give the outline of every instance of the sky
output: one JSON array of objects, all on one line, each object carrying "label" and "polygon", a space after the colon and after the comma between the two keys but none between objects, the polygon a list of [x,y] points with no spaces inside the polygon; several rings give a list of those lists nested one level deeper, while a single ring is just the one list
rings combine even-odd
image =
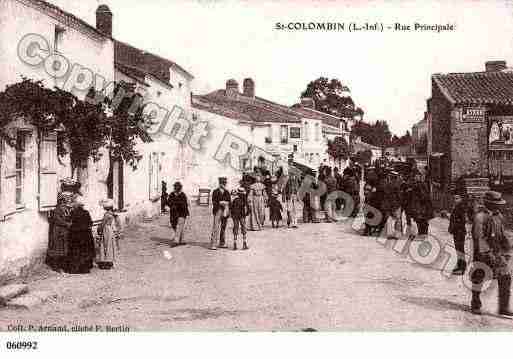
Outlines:
[{"label": "sky", "polygon": [[[107,4],[113,13],[113,34],[115,38],[174,61],[194,75],[193,91],[199,94],[224,87],[227,79],[235,78],[241,86],[244,77],[254,78],[256,95],[287,105],[297,103],[301,93],[309,82],[321,76],[338,79],[350,88],[352,97],[356,104],[364,109],[367,121],[386,120],[395,134],[402,135],[416,122],[422,119],[431,90],[431,75],[436,73],[482,71],[487,60],[505,60],[513,68],[513,1],[453,1],[449,3],[434,1],[337,1],[331,0],[291,1],[175,0],[47,0],[95,25],[95,10],[99,4]],[[412,25],[416,22],[424,24],[454,24],[456,29],[451,32],[384,31],[348,32],[279,31],[275,29],[276,22],[327,22],[346,23],[376,23],[393,26],[397,23]]]}]

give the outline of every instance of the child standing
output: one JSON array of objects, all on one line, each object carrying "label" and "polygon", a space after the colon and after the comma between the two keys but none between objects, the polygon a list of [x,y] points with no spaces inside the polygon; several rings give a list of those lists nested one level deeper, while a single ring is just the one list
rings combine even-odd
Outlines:
[{"label": "child standing", "polygon": [[119,243],[120,237],[121,224],[118,216],[114,212],[114,205],[113,200],[109,199],[103,202],[103,206],[105,210],[105,213],[101,224],[98,228],[98,233],[100,234],[99,245],[99,254],[97,260],[98,269],[111,269],[116,259],[120,247]]},{"label": "child standing", "polygon": [[239,229],[240,228],[243,238],[243,250],[249,249],[247,244],[246,217],[249,213],[250,209],[246,197],[246,192],[244,188],[240,187],[235,194],[236,197],[233,199],[230,205],[230,211],[233,222],[233,231],[234,239],[233,250],[237,250],[237,240]]},{"label": "child standing", "polygon": [[282,216],[281,212],[283,211],[283,207],[277,197],[278,193],[274,190],[269,201],[270,214],[270,218],[271,222],[273,228],[279,228],[280,224],[281,219],[282,221]]}]

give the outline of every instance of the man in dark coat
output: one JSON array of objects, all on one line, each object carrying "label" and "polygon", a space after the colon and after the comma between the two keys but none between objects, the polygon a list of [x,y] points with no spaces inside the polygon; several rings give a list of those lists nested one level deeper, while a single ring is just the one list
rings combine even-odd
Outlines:
[{"label": "man in dark coat", "polygon": [[219,177],[219,187],[213,191],[212,196],[213,214],[214,218],[211,236],[211,245],[210,249],[215,250],[219,245],[219,248],[226,248],[225,237],[225,232],[228,216],[229,218],[229,209],[231,198],[229,191],[226,189],[227,181],[226,177]]},{"label": "man in dark coat", "polygon": [[175,233],[173,239],[174,242],[178,237],[178,245],[184,244],[183,237],[184,236],[185,222],[186,218],[190,215],[188,206],[188,202],[187,198],[185,194],[182,190],[182,184],[179,182],[174,182],[174,190],[168,197],[167,203],[170,209],[170,223]]},{"label": "man in dark coat", "polygon": [[466,224],[467,212],[468,212],[466,203],[459,194],[454,194],[454,207],[451,213],[448,232],[453,235],[454,245],[457,252],[457,256],[458,258],[456,266],[452,272],[455,275],[463,275],[466,269],[465,250]]},{"label": "man in dark coat", "polygon": [[504,220],[501,211],[506,203],[499,192],[489,191],[484,195],[484,202],[485,206],[478,206],[474,218],[472,231],[473,235],[474,254],[471,275],[472,285],[472,292],[471,309],[474,314],[481,314],[481,304],[480,295],[484,281],[494,279],[498,279],[499,311],[500,315],[511,317],[513,313],[510,309],[511,269],[511,263],[513,244],[511,239],[505,232]]}]

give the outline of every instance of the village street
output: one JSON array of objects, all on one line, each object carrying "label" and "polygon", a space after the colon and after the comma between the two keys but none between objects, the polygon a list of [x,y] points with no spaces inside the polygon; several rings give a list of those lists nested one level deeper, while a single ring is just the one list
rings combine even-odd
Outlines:
[{"label": "village street", "polygon": [[[169,248],[168,218],[164,216],[150,223],[142,223],[127,232],[118,264],[113,271],[99,271],[96,267],[90,275],[65,275],[43,273],[29,282],[30,289],[50,291],[55,297],[43,305],[29,310],[0,309],[0,332],[18,324],[28,325],[65,326],[70,330],[73,325],[124,325],[133,330],[287,330],[489,330],[512,329],[513,321],[496,316],[496,288],[483,295],[485,316],[474,316],[468,310],[469,294],[458,276],[446,280],[436,268],[430,269],[420,266],[370,237],[364,237],[354,232],[349,223],[301,224],[299,229],[267,229],[259,232],[249,232],[250,251],[225,249],[208,251],[209,209],[192,205],[192,218],[188,223],[188,245]],[[444,233],[447,220],[435,219],[431,230],[436,234]]]}]

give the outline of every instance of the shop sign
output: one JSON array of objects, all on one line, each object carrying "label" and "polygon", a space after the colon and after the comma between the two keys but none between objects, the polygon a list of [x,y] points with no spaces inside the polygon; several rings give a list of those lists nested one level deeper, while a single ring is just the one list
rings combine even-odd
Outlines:
[{"label": "shop sign", "polygon": [[480,123],[484,122],[485,116],[485,109],[483,108],[469,107],[465,107],[464,109],[463,107],[462,118],[462,122],[479,123]]}]

